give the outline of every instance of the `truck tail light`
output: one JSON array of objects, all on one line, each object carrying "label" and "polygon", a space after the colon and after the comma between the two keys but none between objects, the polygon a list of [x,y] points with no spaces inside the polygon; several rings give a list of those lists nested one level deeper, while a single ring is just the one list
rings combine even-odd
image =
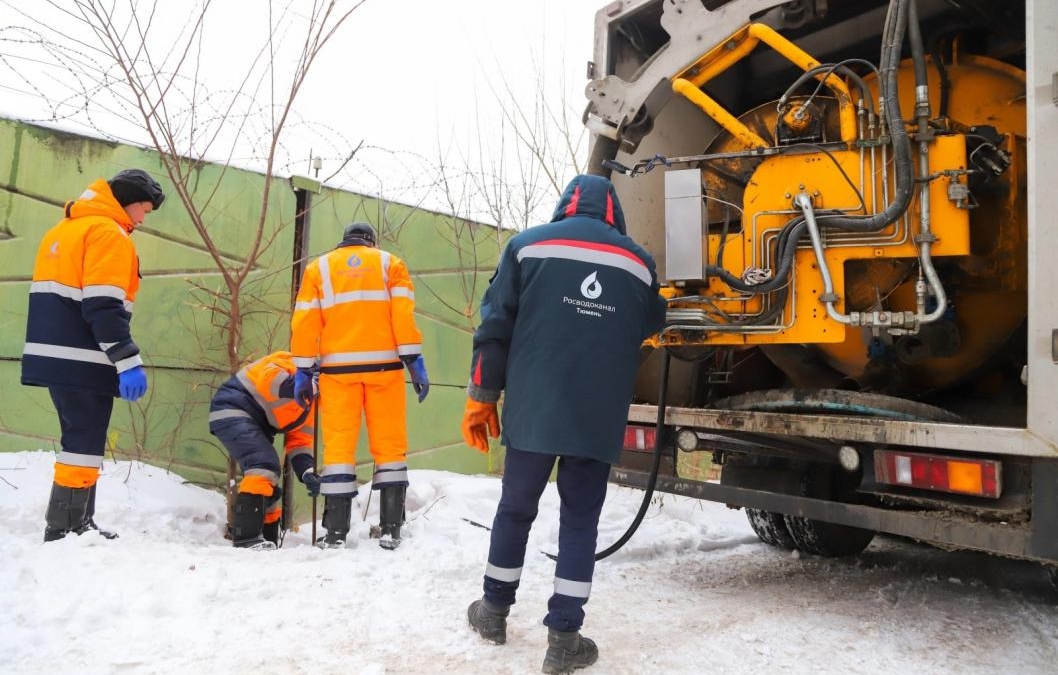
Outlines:
[{"label": "truck tail light", "polygon": [[1001,465],[1000,461],[958,458],[929,454],[901,452],[889,450],[875,450],[875,478],[877,482],[890,485],[993,498],[998,498],[1001,493]]},{"label": "truck tail light", "polygon": [[656,428],[652,427],[635,425],[627,425],[625,431],[623,447],[626,450],[652,452],[656,444]]}]

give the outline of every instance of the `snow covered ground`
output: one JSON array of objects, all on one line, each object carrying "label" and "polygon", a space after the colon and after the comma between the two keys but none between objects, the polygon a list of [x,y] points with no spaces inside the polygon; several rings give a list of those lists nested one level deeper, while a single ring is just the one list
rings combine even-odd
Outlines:
[{"label": "snow covered ground", "polygon": [[[485,644],[466,627],[465,608],[478,596],[489,534],[466,520],[489,524],[500,491],[498,478],[413,470],[405,541],[397,551],[384,551],[368,538],[368,525],[377,521],[377,500],[372,500],[366,522],[354,517],[355,540],[348,549],[323,551],[309,545],[308,525],[290,535],[279,552],[236,551],[223,539],[224,505],[220,495],[183,484],[179,477],[140,463],[105,463],[96,520],[122,534],[110,542],[93,533],[45,545],[40,541],[54,455],[42,452],[0,454],[0,674],[362,675],[539,673],[547,630],[541,625],[554,566],[543,554],[557,549],[557,493],[550,487],[532,534],[519,603],[512,609],[506,646]],[[719,505],[666,495],[657,497],[639,531],[623,549],[598,565],[584,633],[599,642],[600,660],[587,674],[812,674],[937,673],[1042,675],[1058,673],[1058,602],[1040,566],[968,553],[949,554],[901,540],[880,537],[858,558],[832,560],[787,554],[759,544],[740,513]],[[630,523],[643,493],[613,487],[604,510],[600,547],[615,541]]]}]

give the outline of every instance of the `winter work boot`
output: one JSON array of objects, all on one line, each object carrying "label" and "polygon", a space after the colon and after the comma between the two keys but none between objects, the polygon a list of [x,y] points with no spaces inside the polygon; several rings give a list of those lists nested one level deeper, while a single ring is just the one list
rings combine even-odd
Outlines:
[{"label": "winter work boot", "polygon": [[100,535],[107,539],[114,539],[119,536],[116,532],[100,529],[94,520],[97,485],[93,484],[90,489],[89,497],[87,505],[85,519],[81,527],[77,529],[78,535],[88,531],[95,531]]},{"label": "winter work boot", "polygon": [[494,607],[484,597],[474,601],[468,607],[467,613],[469,624],[483,639],[496,644],[506,644],[506,619],[509,613],[509,607]]},{"label": "winter work boot", "polygon": [[278,548],[280,545],[280,521],[275,521],[275,522],[263,524],[262,535],[265,540],[271,542]]},{"label": "winter work boot", "polygon": [[344,546],[350,527],[352,497],[332,496],[325,496],[322,523],[327,532],[324,536],[317,539],[316,544],[319,548],[340,548]]},{"label": "winter work boot", "polygon": [[46,513],[46,527],[44,535],[44,542],[54,541],[63,538],[71,531],[80,534],[85,523],[88,504],[92,491],[90,487],[80,488],[73,488],[61,486],[53,483],[52,489]]},{"label": "winter work boot", "polygon": [[551,675],[556,675],[569,673],[576,669],[583,668],[595,663],[598,657],[598,650],[596,644],[590,639],[581,636],[579,631],[562,632],[549,628],[548,639],[548,647],[542,667],[542,672]]},{"label": "winter work boot", "polygon": [[281,488],[276,487],[273,494],[269,497],[266,497],[264,506],[265,512],[265,520],[271,522],[264,522],[262,529],[262,535],[265,540],[271,542],[277,548],[282,547],[284,514],[282,508],[282,502],[283,494]]},{"label": "winter work boot", "polygon": [[274,550],[277,546],[262,536],[264,512],[264,503],[266,498],[261,495],[241,492],[236,495],[232,514],[231,533],[234,547],[258,550]]},{"label": "winter work boot", "polygon": [[385,549],[392,550],[398,547],[401,541],[401,527],[405,519],[405,504],[406,486],[389,486],[380,489],[380,546]]}]

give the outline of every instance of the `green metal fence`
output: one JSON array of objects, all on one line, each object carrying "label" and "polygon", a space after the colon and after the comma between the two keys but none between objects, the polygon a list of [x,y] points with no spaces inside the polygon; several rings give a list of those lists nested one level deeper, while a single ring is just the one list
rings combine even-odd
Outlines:
[{"label": "green metal fence", "polygon": [[[151,386],[148,396],[133,405],[118,400],[111,426],[111,454],[118,459],[138,459],[170,469],[195,482],[220,487],[225,483],[226,455],[208,432],[207,410],[214,387],[229,376],[223,329],[227,318],[210,299],[213,292],[225,293],[218,266],[206,250],[154,152],[0,118],[0,377],[5,384],[0,409],[0,451],[58,448],[58,423],[45,389],[19,386],[20,359],[24,341],[26,306],[36,248],[44,232],[61,218],[63,202],[78,196],[89,183],[131,166],[145,169],[160,180],[168,195],[166,203],[134,233],[143,277],[133,320],[133,335],[143,351]],[[491,470],[487,459],[462,444],[460,426],[477,307],[505,237],[494,228],[326,187],[312,196],[306,249],[310,258],[335,246],[346,222],[369,220],[380,233],[381,247],[405,259],[416,283],[417,312],[432,384],[429,399],[419,405],[409,387],[410,466],[473,473]],[[243,356],[246,361],[288,345],[295,242],[296,196],[290,180],[273,180],[265,229],[268,243],[245,283]],[[260,214],[265,175],[216,164],[197,165],[190,186],[196,198],[217,191],[203,215],[225,261],[244,260]],[[370,476],[370,457],[362,436],[358,457],[366,465],[359,475]]]}]

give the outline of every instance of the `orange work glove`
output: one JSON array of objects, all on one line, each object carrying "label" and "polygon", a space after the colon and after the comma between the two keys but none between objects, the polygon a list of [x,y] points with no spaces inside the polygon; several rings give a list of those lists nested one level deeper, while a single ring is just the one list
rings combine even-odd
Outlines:
[{"label": "orange work glove", "polygon": [[466,444],[485,454],[489,453],[489,444],[487,435],[495,439],[499,437],[500,428],[496,402],[486,403],[468,398],[466,403],[462,427],[462,432]]}]

